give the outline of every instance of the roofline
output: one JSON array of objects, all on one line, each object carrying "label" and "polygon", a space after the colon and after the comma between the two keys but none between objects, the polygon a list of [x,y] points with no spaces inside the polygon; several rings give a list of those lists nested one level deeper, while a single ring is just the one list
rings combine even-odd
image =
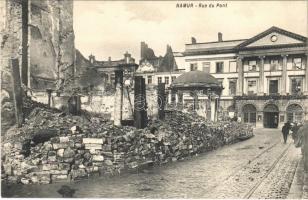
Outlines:
[{"label": "roofline", "polygon": [[236,48],[242,48],[261,38],[271,32],[275,31],[286,34],[287,35],[295,38],[304,42],[307,42],[307,37],[291,32],[280,28],[275,26],[273,26],[258,34],[243,42],[236,46]]},{"label": "roofline", "polygon": [[192,44],[193,43],[186,44],[184,45],[189,45],[204,44],[209,44],[216,43],[231,42],[240,41],[249,40],[247,39],[237,39],[233,40],[224,40],[220,42],[219,41],[211,42],[204,42]]}]

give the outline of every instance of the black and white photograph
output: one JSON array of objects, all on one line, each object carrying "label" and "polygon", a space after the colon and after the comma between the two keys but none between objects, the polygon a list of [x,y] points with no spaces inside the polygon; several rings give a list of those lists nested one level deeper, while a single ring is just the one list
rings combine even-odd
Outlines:
[{"label": "black and white photograph", "polygon": [[289,1],[285,0],[260,1],[254,0],[171,1],[121,0],[0,0],[1,132],[1,198],[52,198],[157,199],[308,199],[308,0]]}]

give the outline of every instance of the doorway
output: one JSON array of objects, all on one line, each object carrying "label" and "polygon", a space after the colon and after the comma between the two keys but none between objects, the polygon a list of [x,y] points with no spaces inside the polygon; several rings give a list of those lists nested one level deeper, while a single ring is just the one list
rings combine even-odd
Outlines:
[{"label": "doorway", "polygon": [[268,104],[270,105],[265,106],[264,111],[264,127],[267,128],[277,128],[279,123],[279,111],[277,106],[273,104]]},{"label": "doorway", "polygon": [[243,116],[243,120],[245,123],[249,123],[255,125],[256,123],[256,107],[254,105],[250,104],[245,104],[247,105],[243,106],[242,110]]}]

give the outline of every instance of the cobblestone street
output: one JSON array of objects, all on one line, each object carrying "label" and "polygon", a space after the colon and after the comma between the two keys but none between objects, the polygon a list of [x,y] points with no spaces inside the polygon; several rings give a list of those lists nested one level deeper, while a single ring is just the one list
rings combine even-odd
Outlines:
[{"label": "cobblestone street", "polygon": [[[124,175],[107,179],[99,177],[68,184],[73,188],[77,189],[74,197],[111,197],[126,198],[130,197],[141,198],[286,198],[288,194],[298,162],[301,159],[300,150],[295,148],[290,138],[287,144],[283,144],[280,129],[256,129],[254,137],[248,140],[224,147],[214,151],[197,156],[193,158],[182,161],[169,164],[165,166],[144,170],[138,173]],[[50,185],[30,185],[24,186],[20,185],[9,188],[2,188],[3,196],[18,197],[61,197],[56,191],[65,183],[57,183]]]}]

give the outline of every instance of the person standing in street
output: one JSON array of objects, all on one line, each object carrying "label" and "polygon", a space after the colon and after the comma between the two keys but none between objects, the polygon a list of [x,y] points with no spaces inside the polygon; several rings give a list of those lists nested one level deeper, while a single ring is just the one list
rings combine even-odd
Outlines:
[{"label": "person standing in street", "polygon": [[286,122],[282,128],[283,139],[285,144],[286,144],[288,135],[289,133],[289,129],[290,131],[291,126],[289,122],[290,121]]}]

